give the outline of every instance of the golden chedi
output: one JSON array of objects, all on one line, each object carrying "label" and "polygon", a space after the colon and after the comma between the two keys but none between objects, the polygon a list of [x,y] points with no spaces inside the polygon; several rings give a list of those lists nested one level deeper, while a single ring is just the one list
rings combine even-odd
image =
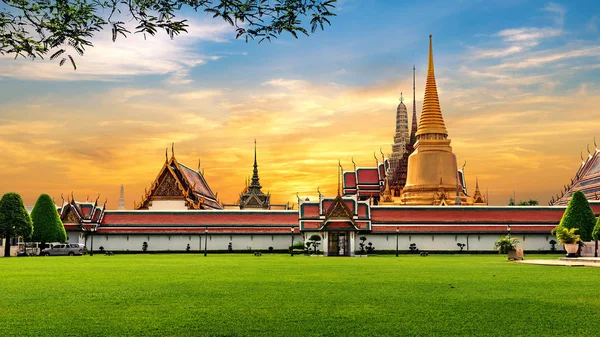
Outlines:
[{"label": "golden chedi", "polygon": [[458,186],[457,171],[457,159],[450,146],[450,142],[441,111],[435,80],[431,34],[430,36],[429,57],[427,78],[423,108],[416,135],[417,138],[414,151],[409,157],[407,179],[405,187],[402,192],[401,203],[407,205],[453,205],[458,204],[467,205],[472,204],[472,198],[467,197],[462,190],[462,186]]}]

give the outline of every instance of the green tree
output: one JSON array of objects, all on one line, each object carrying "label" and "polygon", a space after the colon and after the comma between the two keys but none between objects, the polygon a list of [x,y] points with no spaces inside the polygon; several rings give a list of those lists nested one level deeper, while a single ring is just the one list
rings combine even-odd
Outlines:
[{"label": "green tree", "polygon": [[592,237],[595,242],[595,252],[594,254],[596,258],[598,255],[598,242],[600,239],[600,217],[598,217],[596,224],[592,232]]},{"label": "green tree", "polygon": [[519,201],[517,205],[520,206],[535,206],[539,205],[539,202],[537,200],[531,199],[527,201]]},{"label": "green tree", "polygon": [[600,217],[598,217],[598,218],[592,232],[592,236],[593,240],[597,241],[600,240]]},{"label": "green tree", "polygon": [[592,231],[596,222],[595,216],[584,194],[580,191],[576,191],[572,196],[558,226],[569,229],[574,228],[579,228],[579,232],[582,241],[592,241]]},{"label": "green tree", "polygon": [[46,194],[39,195],[39,197],[31,213],[34,229],[33,235],[29,238],[29,241],[38,242],[42,243],[42,247],[49,242],[67,242],[67,237],[66,232],[55,205],[50,196]]},{"label": "green tree", "polygon": [[[187,32],[187,20],[177,20],[176,15],[181,15],[182,10],[191,9],[208,13],[214,18],[220,18],[235,28],[237,38],[243,38],[247,41],[257,39],[271,41],[286,31],[297,39],[299,34],[309,35],[307,27],[314,33],[319,27],[323,31],[325,23],[330,25],[330,18],[337,15],[330,11],[335,8],[335,0],[175,0],[169,1],[141,0],[1,0],[7,6],[0,11],[0,55],[5,54],[35,59],[50,54],[50,59],[59,59],[61,67],[68,59],[76,69],[75,62],[70,51],[74,51],[82,57],[86,47],[93,47],[92,41],[94,34],[107,28],[111,28],[113,42],[120,35],[126,37],[131,33],[125,26],[124,19],[137,25],[134,33],[153,36],[161,29],[172,38],[183,32]],[[310,18],[308,26],[305,22]]]},{"label": "green tree", "polygon": [[321,236],[317,234],[314,234],[309,237],[309,240],[314,248],[315,255],[316,254],[318,253],[317,249],[320,244],[321,238]]},{"label": "green tree", "polygon": [[5,250],[5,257],[10,257],[10,239],[14,237],[28,237],[32,235],[33,229],[32,220],[23,204],[23,202],[19,194],[11,192],[3,195],[2,199],[0,199],[0,238],[2,236],[6,239]]}]

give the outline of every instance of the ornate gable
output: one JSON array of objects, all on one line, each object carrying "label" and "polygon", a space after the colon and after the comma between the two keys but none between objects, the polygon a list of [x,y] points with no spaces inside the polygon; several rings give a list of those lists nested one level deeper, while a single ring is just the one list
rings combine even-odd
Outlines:
[{"label": "ornate gable", "polygon": [[157,187],[153,194],[156,196],[169,197],[181,197],[182,195],[181,190],[178,185],[177,181],[173,175],[170,172],[166,171],[163,175],[159,182]]},{"label": "ornate gable", "polygon": [[80,219],[79,217],[69,203],[66,208],[65,213],[62,214],[61,219],[63,223],[80,223]]}]

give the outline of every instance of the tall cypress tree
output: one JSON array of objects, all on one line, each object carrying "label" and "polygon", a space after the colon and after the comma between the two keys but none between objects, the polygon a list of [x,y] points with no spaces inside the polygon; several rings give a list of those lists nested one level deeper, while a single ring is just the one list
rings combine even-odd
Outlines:
[{"label": "tall cypress tree", "polygon": [[48,242],[65,242],[67,238],[66,232],[55,205],[50,196],[46,194],[39,195],[39,197],[31,213],[34,229],[33,235],[30,241],[37,242],[41,242],[42,246]]},{"label": "tall cypress tree", "polygon": [[19,194],[12,192],[3,195],[2,199],[0,199],[0,236],[4,236],[6,239],[5,252],[4,257],[10,257],[10,239],[14,237],[29,237],[32,235],[33,229],[32,221],[29,214],[24,206],[23,202]]},{"label": "tall cypress tree", "polygon": [[596,224],[592,232],[592,236],[593,240],[597,241],[600,240],[600,217],[598,217]]},{"label": "tall cypress tree", "polygon": [[563,227],[568,229],[575,228],[579,228],[579,232],[582,241],[592,241],[592,232],[596,222],[595,216],[584,194],[580,191],[576,191],[569,202],[567,207],[559,224],[559,227]]}]

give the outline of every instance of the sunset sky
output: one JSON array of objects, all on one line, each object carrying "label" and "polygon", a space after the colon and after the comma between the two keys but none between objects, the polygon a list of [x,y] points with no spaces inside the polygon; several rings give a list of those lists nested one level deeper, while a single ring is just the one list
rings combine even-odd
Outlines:
[{"label": "sunset sky", "polygon": [[505,205],[515,190],[517,200],[538,199],[543,206],[572,178],[581,163],[580,152],[594,149],[594,136],[600,136],[600,2],[596,1],[390,1],[340,1],[331,28],[297,40],[287,34],[271,43],[237,41],[232,26],[201,13],[183,12],[190,21],[189,33],[171,40],[164,34],[145,40],[139,35],[111,42],[109,30],[100,34],[83,57],[76,58],[78,69],[49,60],[14,60],[11,55],[0,56],[0,193],[20,192],[26,205],[33,205],[40,193],[49,193],[59,204],[61,193],[83,200],[101,194],[101,202],[107,197],[109,209],[117,206],[120,185],[125,184],[126,207],[130,210],[155,178],[165,159],[165,151],[174,141],[177,160],[195,169],[199,159],[208,183],[224,203],[235,202],[247,176],[252,175],[253,141],[257,138],[259,171],[264,193],[270,190],[273,202],[296,202],[296,193],[303,197],[317,195],[317,188],[326,195],[336,194],[338,158],[345,169],[351,169],[353,156],[358,166],[375,166],[374,152],[391,152],[399,93],[404,91],[405,103],[412,110],[412,66],[416,64],[417,112],[420,116],[425,83],[429,34],[433,34],[435,69],[442,112],[460,167],[466,159],[467,187],[473,192],[476,176],[484,193],[487,187],[491,205]]}]

